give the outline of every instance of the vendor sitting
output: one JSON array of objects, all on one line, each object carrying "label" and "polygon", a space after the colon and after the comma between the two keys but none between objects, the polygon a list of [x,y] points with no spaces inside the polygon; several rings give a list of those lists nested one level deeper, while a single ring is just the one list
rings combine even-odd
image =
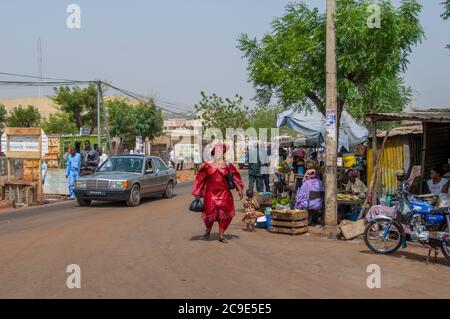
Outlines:
[{"label": "vendor sitting", "polygon": [[323,184],[321,180],[317,178],[317,174],[315,170],[311,168],[311,170],[306,171],[301,188],[299,190],[297,193],[295,203],[295,209],[299,209],[306,210],[310,211],[309,217],[310,223],[312,219],[313,213],[321,210],[323,205],[323,200],[321,196],[318,196],[314,198],[310,198],[310,192],[323,192],[324,188]]},{"label": "vendor sitting", "polygon": [[443,177],[444,173],[444,172],[441,166],[436,166],[431,169],[430,177],[432,178],[427,181],[427,185],[429,193],[431,193],[435,195],[438,195],[442,193],[446,193],[448,192],[449,184],[448,179],[447,179]]},{"label": "vendor sitting", "polygon": [[362,198],[364,198],[365,197],[368,190],[367,186],[358,178],[358,174],[356,170],[351,170],[348,172],[348,176],[349,180],[345,188],[346,193],[350,193],[354,195],[356,195]]}]

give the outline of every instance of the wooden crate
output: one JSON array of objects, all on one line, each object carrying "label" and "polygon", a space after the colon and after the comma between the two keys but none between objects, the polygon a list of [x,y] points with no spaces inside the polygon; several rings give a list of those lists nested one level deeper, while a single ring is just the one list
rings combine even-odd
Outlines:
[{"label": "wooden crate", "polygon": [[271,219],[276,220],[277,220],[300,221],[308,218],[308,212],[303,210],[290,210],[285,212],[276,210],[272,210],[271,213]]},{"label": "wooden crate", "polygon": [[298,235],[303,234],[308,232],[308,227],[295,228],[277,227],[272,227],[270,230],[270,232],[275,233],[281,233],[293,235]]},{"label": "wooden crate", "polygon": [[271,224],[272,228],[269,230],[274,233],[281,233],[293,235],[297,235],[302,234],[308,232],[308,212],[303,210],[294,210],[284,211],[272,210],[271,215]]}]

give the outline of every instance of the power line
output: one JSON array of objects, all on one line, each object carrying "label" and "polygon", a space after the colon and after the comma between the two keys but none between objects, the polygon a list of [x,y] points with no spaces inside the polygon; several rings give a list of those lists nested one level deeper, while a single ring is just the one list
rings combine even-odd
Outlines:
[{"label": "power line", "polygon": [[[0,72],[0,75],[5,75],[10,76],[21,77],[40,80],[38,81],[8,81],[0,80],[0,85],[9,86],[56,86],[67,85],[90,84],[95,84],[99,82],[128,96],[132,98],[140,101],[144,103],[148,103],[145,96],[117,87],[103,81],[95,81],[91,80],[86,81],[65,79],[52,78],[48,77],[42,77],[22,74],[6,72]],[[193,112],[193,110],[188,110],[179,105],[168,101],[160,100],[161,103],[157,104],[166,104],[162,106],[154,105],[158,108],[167,112],[185,117],[193,117],[185,113],[179,113],[182,112]],[[179,112],[174,111],[170,110],[170,108],[178,110]],[[43,80],[49,80],[47,81],[41,81]]]},{"label": "power line", "polygon": [[[14,73],[4,72],[0,72],[0,75],[4,75],[11,76],[29,78],[35,79],[42,80],[62,81],[67,82],[80,82],[77,80],[62,79],[56,78],[43,77],[28,75]],[[85,82],[90,82],[88,81],[82,81]],[[92,82],[94,82],[93,80]]]},{"label": "power line", "polygon": [[[119,88],[108,83],[102,82],[105,85],[120,92],[125,95],[142,102],[146,104],[150,104],[148,100],[145,100],[137,96],[138,94]],[[185,113],[181,113],[175,112],[160,106],[156,105],[154,105],[158,108],[167,112],[185,117],[190,115]]]}]

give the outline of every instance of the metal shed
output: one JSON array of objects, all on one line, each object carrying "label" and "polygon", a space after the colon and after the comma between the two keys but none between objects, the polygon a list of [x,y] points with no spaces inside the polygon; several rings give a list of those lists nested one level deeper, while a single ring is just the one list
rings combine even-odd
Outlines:
[{"label": "metal shed", "polygon": [[[448,163],[450,156],[450,108],[441,109],[415,110],[407,112],[393,113],[374,113],[366,116],[366,120],[370,128],[370,136],[372,140],[372,146],[373,154],[371,157],[373,167],[376,157],[377,143],[377,123],[388,121],[412,121],[421,122],[423,134],[420,156],[420,160],[422,179],[423,180],[429,177],[430,170],[434,165]],[[372,199],[375,205],[377,197],[375,193]]]}]

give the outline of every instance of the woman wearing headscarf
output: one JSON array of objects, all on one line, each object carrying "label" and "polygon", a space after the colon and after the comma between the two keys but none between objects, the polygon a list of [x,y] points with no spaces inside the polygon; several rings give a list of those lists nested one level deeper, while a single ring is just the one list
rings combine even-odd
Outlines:
[{"label": "woman wearing headscarf", "polygon": [[318,178],[315,170],[313,169],[306,171],[302,185],[297,193],[295,203],[295,209],[299,209],[306,210],[310,211],[309,217],[309,221],[311,222],[313,213],[321,210],[323,206],[323,200],[321,196],[316,197],[310,199],[310,192],[323,192],[324,190],[323,182]]},{"label": "woman wearing headscarf", "polygon": [[192,195],[204,198],[204,210],[201,217],[204,221],[206,228],[204,239],[209,240],[212,227],[216,220],[219,224],[219,241],[223,243],[227,243],[224,234],[235,214],[235,210],[232,193],[226,181],[226,176],[230,173],[236,186],[236,190],[242,200],[243,194],[243,183],[239,173],[233,165],[223,159],[228,147],[224,144],[218,144],[212,148],[211,153],[213,159],[203,164],[195,179],[192,191]]}]

